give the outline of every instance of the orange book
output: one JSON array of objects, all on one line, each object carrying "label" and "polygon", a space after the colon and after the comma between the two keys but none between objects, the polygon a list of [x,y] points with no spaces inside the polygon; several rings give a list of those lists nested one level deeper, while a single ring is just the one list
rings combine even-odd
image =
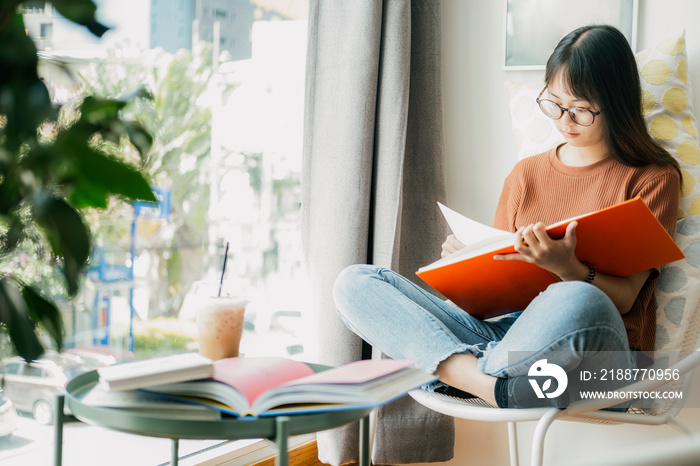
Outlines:
[{"label": "orange book", "polygon": [[[451,255],[419,269],[417,275],[448,299],[475,317],[488,318],[523,309],[542,291],[558,280],[551,273],[535,265],[520,261],[496,261],[493,255],[514,253],[514,234],[483,225],[440,205],[455,237],[468,246]],[[568,223],[578,220],[576,256],[579,260],[591,263],[599,273],[623,277],[684,258],[683,253],[643,201],[638,197],[598,211],[562,221],[546,227],[551,238],[563,238]]]}]

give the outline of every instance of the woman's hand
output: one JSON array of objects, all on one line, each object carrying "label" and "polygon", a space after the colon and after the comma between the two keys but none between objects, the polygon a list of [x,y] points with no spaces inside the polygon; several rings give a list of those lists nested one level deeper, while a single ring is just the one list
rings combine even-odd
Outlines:
[{"label": "woman's hand", "polygon": [[553,273],[564,280],[583,279],[588,275],[588,269],[575,256],[577,222],[573,221],[567,225],[565,236],[560,239],[552,239],[548,234],[544,224],[539,223],[520,228],[516,231],[514,245],[516,253],[493,256],[497,260],[519,260],[535,264]]},{"label": "woman's hand", "polygon": [[[576,245],[576,230],[577,222],[573,221],[567,227],[565,236],[561,239],[556,240],[549,237],[544,227],[541,223],[518,229],[515,236],[515,253],[493,256],[497,260],[518,260],[533,263],[556,275],[563,281],[578,280],[586,280],[589,273],[589,268],[577,259],[574,252]],[[604,292],[613,302],[621,314],[627,313],[633,305],[642,287],[650,274],[650,269],[627,277],[616,277],[598,273],[594,277],[592,284]]]},{"label": "woman's hand", "polygon": [[441,257],[445,257],[465,247],[466,246],[457,239],[454,234],[450,234],[442,245]]}]

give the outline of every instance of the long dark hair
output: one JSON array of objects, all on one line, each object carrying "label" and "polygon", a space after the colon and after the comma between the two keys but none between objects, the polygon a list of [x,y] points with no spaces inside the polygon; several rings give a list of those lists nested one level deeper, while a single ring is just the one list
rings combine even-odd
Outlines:
[{"label": "long dark hair", "polygon": [[653,164],[663,166],[672,165],[681,176],[679,163],[665,150],[654,141],[647,130],[642,112],[640,79],[634,55],[624,35],[616,28],[606,25],[592,25],[578,28],[564,37],[555,48],[546,65],[545,84],[550,85],[557,75],[561,73],[562,82],[568,92],[578,98],[595,104],[604,115],[604,137],[612,157],[621,163],[630,166],[643,166]]}]

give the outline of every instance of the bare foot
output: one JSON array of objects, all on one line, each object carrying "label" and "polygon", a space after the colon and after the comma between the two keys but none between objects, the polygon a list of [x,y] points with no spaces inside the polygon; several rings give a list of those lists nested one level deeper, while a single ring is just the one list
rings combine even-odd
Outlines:
[{"label": "bare foot", "polygon": [[494,394],[494,391],[497,378],[482,372],[477,369],[477,363],[478,359],[472,353],[458,353],[451,356],[439,364],[435,374],[439,377],[441,381],[451,386],[469,393],[480,398],[495,407],[497,406]]}]

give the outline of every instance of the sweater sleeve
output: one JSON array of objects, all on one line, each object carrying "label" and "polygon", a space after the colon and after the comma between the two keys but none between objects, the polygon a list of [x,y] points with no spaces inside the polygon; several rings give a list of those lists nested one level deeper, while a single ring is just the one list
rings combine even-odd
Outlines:
[{"label": "sweater sleeve", "polygon": [[519,204],[519,194],[522,190],[519,184],[519,178],[518,171],[519,165],[517,165],[505,179],[497,207],[493,227],[510,232],[516,231],[515,223]]},{"label": "sweater sleeve", "polygon": [[[634,195],[639,195],[652,212],[670,235],[674,235],[678,213],[679,198],[680,190],[680,179],[675,170],[669,169],[669,171],[661,175],[654,177],[640,186],[638,192]],[[653,270],[650,279],[658,277],[660,270],[659,266]]]},{"label": "sweater sleeve", "polygon": [[673,169],[669,169],[668,171],[652,178],[648,181],[640,186],[638,192],[634,195],[639,195],[652,212],[670,235],[674,235],[678,212],[680,189],[680,180],[678,175]]},{"label": "sweater sleeve", "polygon": [[508,206],[508,202],[510,198],[510,183],[509,182],[512,174],[505,179],[497,206],[493,225],[494,227],[502,230],[511,231],[512,220],[510,223],[509,221]]}]

